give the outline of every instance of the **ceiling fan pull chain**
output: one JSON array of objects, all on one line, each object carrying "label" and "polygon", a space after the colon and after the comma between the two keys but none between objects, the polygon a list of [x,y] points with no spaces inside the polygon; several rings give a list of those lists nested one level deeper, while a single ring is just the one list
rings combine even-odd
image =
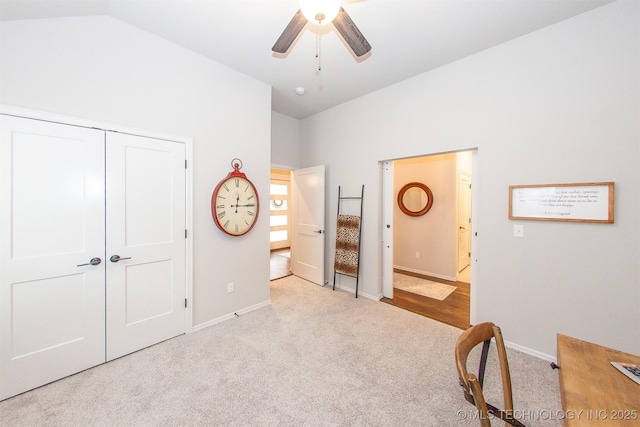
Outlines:
[{"label": "ceiling fan pull chain", "polygon": [[321,25],[321,21],[318,21],[318,29],[316,41],[316,56],[318,59],[318,71],[321,71]]}]

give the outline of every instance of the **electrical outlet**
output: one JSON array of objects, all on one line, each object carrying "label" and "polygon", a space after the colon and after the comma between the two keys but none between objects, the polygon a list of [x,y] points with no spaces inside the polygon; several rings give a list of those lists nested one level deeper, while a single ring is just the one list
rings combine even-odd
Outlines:
[{"label": "electrical outlet", "polygon": [[417,259],[421,258],[420,257],[420,252],[416,252],[415,257]]},{"label": "electrical outlet", "polygon": [[229,282],[227,285],[227,289],[228,293],[230,293],[234,292],[235,288],[234,282]]}]

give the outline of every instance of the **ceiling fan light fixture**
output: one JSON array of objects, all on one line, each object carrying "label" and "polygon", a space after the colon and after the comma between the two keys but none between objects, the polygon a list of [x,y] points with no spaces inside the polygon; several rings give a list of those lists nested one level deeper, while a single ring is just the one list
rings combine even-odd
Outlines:
[{"label": "ceiling fan light fixture", "polygon": [[299,0],[300,8],[304,16],[308,21],[322,25],[330,23],[339,13],[341,4],[341,0]]},{"label": "ceiling fan light fixture", "polygon": [[[300,8],[295,14],[278,39],[272,48],[273,52],[285,54],[306,26],[308,22],[315,23],[319,26],[331,22],[337,31],[342,37],[354,54],[359,58],[371,50],[371,46],[348,14],[340,5],[341,0],[299,0]],[[318,57],[318,69],[320,69],[320,41],[321,31],[316,31],[316,57]]]}]

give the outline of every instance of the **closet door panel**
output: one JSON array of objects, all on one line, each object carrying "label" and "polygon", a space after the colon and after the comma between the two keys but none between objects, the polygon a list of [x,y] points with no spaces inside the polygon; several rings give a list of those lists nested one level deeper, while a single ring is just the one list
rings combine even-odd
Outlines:
[{"label": "closet door panel", "polygon": [[186,249],[185,228],[186,224],[185,203],[185,144],[130,135],[108,133],[107,141],[107,257],[119,256],[121,260],[109,261],[107,267],[107,360],[113,359],[186,332]]},{"label": "closet door panel", "polygon": [[[104,133],[95,130],[9,116],[0,115],[0,270],[0,399],[28,390],[101,363],[105,361],[104,272]],[[92,258],[99,258],[101,262],[95,265],[89,263]]]}]

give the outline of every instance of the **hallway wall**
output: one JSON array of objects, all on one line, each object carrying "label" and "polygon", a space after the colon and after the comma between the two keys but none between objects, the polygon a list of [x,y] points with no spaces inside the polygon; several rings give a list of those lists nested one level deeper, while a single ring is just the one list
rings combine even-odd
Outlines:
[{"label": "hallway wall", "polygon": [[[448,280],[456,280],[456,259],[457,237],[456,226],[457,202],[457,156],[453,153],[440,155],[415,158],[394,161],[394,220],[393,224],[394,236],[394,267],[417,273],[433,276]],[[397,196],[402,187],[409,182],[419,182],[427,185],[433,194],[433,205],[426,214],[416,217],[405,215],[400,209],[397,202]]]}]

